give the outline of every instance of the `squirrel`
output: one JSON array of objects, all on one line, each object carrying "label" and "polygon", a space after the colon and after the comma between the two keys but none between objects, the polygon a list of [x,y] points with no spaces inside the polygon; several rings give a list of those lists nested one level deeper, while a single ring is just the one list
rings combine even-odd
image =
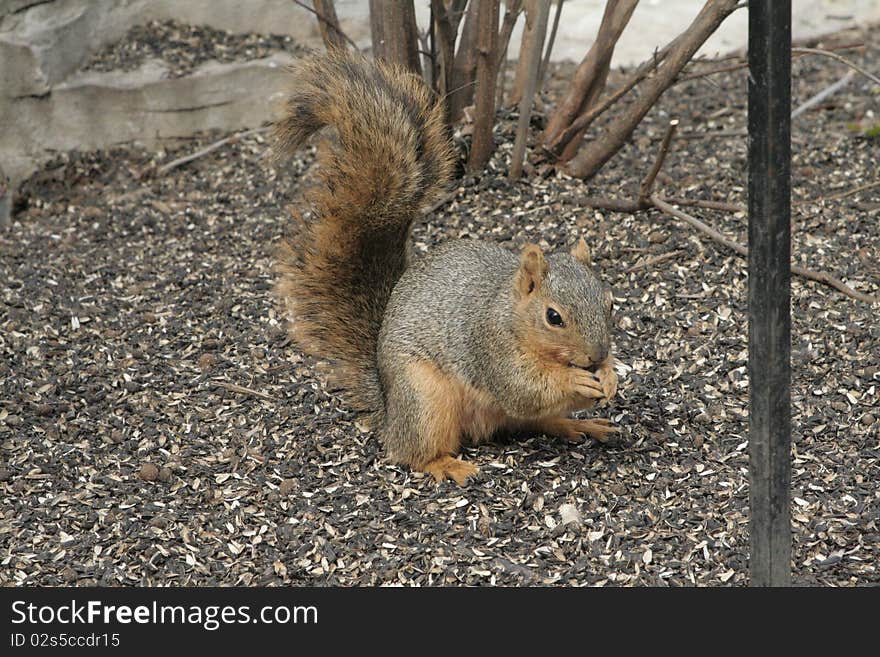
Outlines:
[{"label": "squirrel", "polygon": [[590,269],[590,252],[582,237],[570,252],[545,255],[537,245],[527,244],[518,255],[494,243],[465,239],[450,240],[414,262],[410,260],[410,228],[422,209],[441,197],[454,172],[454,157],[443,108],[417,76],[395,65],[336,50],[307,56],[293,65],[293,87],[272,135],[277,155],[287,158],[311,135],[327,125],[336,129],[335,140],[319,148],[319,182],[305,197],[313,211],[281,245],[276,257],[277,289],[293,340],[306,353],[332,361],[331,380],[347,394],[355,409],[367,412],[390,460],[433,475],[438,482],[449,478],[461,485],[478,470],[473,464],[456,458],[462,444],[476,444],[500,432],[532,432],[554,435],[579,443],[586,435],[603,442],[616,428],[606,419],[572,419],[569,414],[613,397],[618,387],[611,347],[612,293]]}]

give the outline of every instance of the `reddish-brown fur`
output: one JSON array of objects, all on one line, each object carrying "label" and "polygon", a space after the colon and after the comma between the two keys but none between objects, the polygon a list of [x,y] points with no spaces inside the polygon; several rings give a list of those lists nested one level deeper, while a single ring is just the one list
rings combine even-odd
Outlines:
[{"label": "reddish-brown fur", "polygon": [[558,436],[574,442],[589,436],[603,442],[616,430],[606,419],[580,420],[566,417],[570,411],[594,405],[595,398],[586,399],[571,386],[569,368],[562,369],[554,363],[543,369],[547,392],[558,397],[558,409],[544,417],[525,419],[508,416],[489,395],[440,371],[435,364],[427,361],[417,361],[408,366],[408,377],[419,397],[420,412],[417,425],[414,429],[424,443],[431,446],[420,462],[409,464],[414,468],[430,473],[439,481],[449,477],[461,484],[478,470],[474,465],[453,458],[460,450],[462,444],[482,442],[503,431],[532,431]]},{"label": "reddish-brown fur", "polygon": [[294,89],[287,101],[284,114],[275,127],[276,152],[289,157],[310,135],[326,125],[336,128],[337,140],[322,144],[319,175],[321,182],[306,195],[314,213],[309,222],[297,223],[278,251],[276,268],[281,275],[275,290],[284,303],[292,337],[305,352],[334,360],[336,382],[344,385],[353,404],[359,409],[381,411],[381,393],[377,375],[375,345],[389,295],[408,264],[410,226],[422,207],[436,199],[452,176],[453,159],[442,108],[416,76],[392,65],[342,51],[302,58],[292,70]]},{"label": "reddish-brown fur", "polygon": [[[410,226],[422,207],[436,199],[452,176],[453,158],[441,106],[414,75],[384,63],[371,63],[359,55],[337,51],[305,58],[294,68],[295,88],[274,131],[279,153],[289,155],[317,130],[332,125],[337,135],[320,149],[319,183],[306,194],[312,212],[304,218],[297,216],[291,234],[278,250],[278,293],[284,304],[293,338],[305,352],[335,362],[335,383],[349,392],[356,409],[369,410],[391,458],[443,480],[449,478],[461,484],[478,471],[474,465],[455,458],[463,444],[484,441],[500,431],[540,431],[576,441],[586,434],[603,441],[613,429],[605,420],[577,420],[566,416],[614,395],[617,381],[609,358],[600,364],[609,347],[603,323],[592,336],[588,330],[561,330],[542,324],[546,300],[543,285],[550,267],[539,246],[527,245],[512,279],[504,279],[505,288],[476,299],[480,303],[503,299],[494,316],[513,321],[509,332],[476,350],[461,347],[462,341],[444,341],[446,331],[462,330],[461,325],[440,326],[433,343],[421,351],[400,350],[389,357],[378,347],[392,292],[409,264]],[[462,379],[437,365],[452,358],[469,359],[468,364],[486,367],[504,365],[494,382]],[[608,321],[611,307],[579,297],[567,300],[574,315]],[[589,265],[589,250],[582,239],[570,254],[583,264]],[[405,308],[404,317],[431,311],[421,303]],[[579,268],[567,274],[578,282],[595,279]],[[475,274],[461,281],[464,296]],[[428,360],[430,353],[442,353],[445,359]],[[588,348],[600,338],[604,341],[600,349]],[[455,272],[456,261],[442,271]],[[560,307],[566,323],[570,315]]]}]

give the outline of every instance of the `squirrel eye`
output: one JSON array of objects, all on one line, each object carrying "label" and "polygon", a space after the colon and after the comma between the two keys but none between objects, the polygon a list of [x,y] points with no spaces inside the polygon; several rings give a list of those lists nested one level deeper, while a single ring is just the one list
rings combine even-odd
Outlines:
[{"label": "squirrel eye", "polygon": [[547,308],[546,315],[547,321],[550,325],[557,326],[563,326],[564,324],[563,320],[561,316],[556,310],[552,308]]}]

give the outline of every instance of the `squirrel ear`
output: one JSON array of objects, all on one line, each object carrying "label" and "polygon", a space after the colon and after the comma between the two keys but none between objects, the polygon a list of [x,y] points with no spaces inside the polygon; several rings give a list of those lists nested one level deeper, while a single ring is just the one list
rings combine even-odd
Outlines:
[{"label": "squirrel ear", "polygon": [[531,244],[527,244],[523,249],[519,269],[516,276],[516,288],[523,297],[527,296],[540,287],[548,271],[548,266],[542,251],[537,245]]},{"label": "squirrel ear", "polygon": [[580,237],[577,243],[570,252],[573,257],[584,265],[588,267],[591,263],[591,256],[590,251],[583,237]]}]

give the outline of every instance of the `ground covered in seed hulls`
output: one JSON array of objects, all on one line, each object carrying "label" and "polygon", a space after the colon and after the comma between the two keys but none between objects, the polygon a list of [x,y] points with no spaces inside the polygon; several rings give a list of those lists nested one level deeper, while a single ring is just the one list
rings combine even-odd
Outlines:
[{"label": "ground covered in seed hulls", "polygon": [[[284,170],[271,166],[261,136],[238,141],[163,176],[155,167],[214,139],[216,134],[159,154],[133,149],[65,156],[24,184],[13,228],[0,238],[0,584],[223,584],[374,585],[378,584],[739,585],[747,582],[748,524],[746,262],[678,221],[652,211],[631,215],[584,209],[585,195],[632,197],[671,116],[682,121],[657,191],[672,196],[743,203],[746,194],[745,73],[738,71],[679,84],[653,109],[628,146],[589,184],[534,170],[520,183],[505,180],[515,117],[507,112],[498,127],[499,150],[485,173],[460,179],[450,199],[415,230],[417,253],[451,238],[487,238],[515,249],[527,241],[562,250],[583,234],[593,249],[596,269],[615,288],[617,355],[627,367],[617,399],[599,411],[622,429],[617,443],[571,445],[541,436],[465,450],[481,472],[465,489],[387,463],[380,445],[289,342],[271,294],[273,246],[283,233],[313,152],[307,148]],[[877,308],[846,297],[827,286],[793,279],[793,563],[795,584],[856,585],[880,583],[880,411],[880,326]],[[859,76],[827,102],[797,118],[793,132],[794,259],[809,267],[829,271],[865,293],[880,295],[878,188],[843,194],[878,180],[879,144],[851,127],[878,118],[878,89]],[[845,74],[841,64],[812,56],[795,61],[794,103],[798,104]],[[744,242],[745,214],[692,209],[693,214]],[[880,31],[857,34],[869,46],[844,53],[866,68],[880,72]]]},{"label": "ground covered in seed hulls", "polygon": [[211,61],[229,62],[259,59],[277,52],[288,52],[295,54],[304,50],[288,35],[236,34],[203,26],[193,26],[169,20],[149,22],[133,26],[124,38],[109,44],[92,55],[84,68],[97,71],[128,71],[136,69],[149,59],[159,59],[170,67],[169,76],[176,77],[186,75],[199,65]]}]

